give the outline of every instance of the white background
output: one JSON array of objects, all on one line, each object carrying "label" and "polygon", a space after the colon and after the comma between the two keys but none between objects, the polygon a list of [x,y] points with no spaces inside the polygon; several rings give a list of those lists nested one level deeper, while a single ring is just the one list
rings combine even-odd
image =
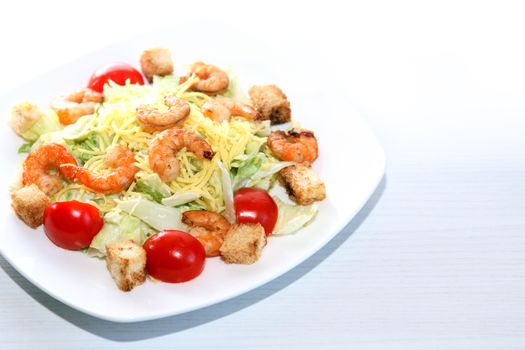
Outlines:
[{"label": "white background", "polygon": [[355,106],[376,132],[384,146],[388,157],[387,175],[363,211],[345,230],[316,255],[289,273],[256,290],[225,303],[180,316],[157,321],[126,325],[101,321],[72,310],[37,290],[0,258],[0,348],[92,349],[97,348],[184,348],[189,346],[223,348],[264,349],[279,345],[290,348],[429,349],[525,349],[525,8],[518,2],[386,2],[338,3],[326,1],[289,3],[261,1],[251,3],[150,1],[132,2],[20,2],[0,5],[0,93],[70,60],[132,35],[183,20],[197,26],[206,20],[222,21],[291,45],[321,41],[311,52],[330,52],[340,64],[323,69],[328,90],[332,76],[344,78],[349,100],[339,101],[341,113],[333,119],[344,118],[346,106]]}]

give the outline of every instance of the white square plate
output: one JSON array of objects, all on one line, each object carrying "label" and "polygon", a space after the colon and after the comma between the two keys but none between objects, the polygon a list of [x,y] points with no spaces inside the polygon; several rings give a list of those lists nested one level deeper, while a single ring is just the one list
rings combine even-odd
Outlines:
[{"label": "white square plate", "polygon": [[25,277],[48,294],[74,308],[99,318],[120,322],[129,322],[153,319],[174,315],[204,307],[239,295],[257,287],[283,274],[308,258],[335,236],[355,215],[373,192],[383,175],[385,166],[384,152],[375,137],[355,112],[347,106],[347,100],[331,74],[319,74],[311,67],[332,67],[328,58],[319,53],[312,54],[311,45],[267,43],[241,31],[215,26],[213,38],[204,45],[197,38],[208,37],[211,29],[203,28],[192,28],[192,35],[183,35],[186,28],[173,28],[145,35],[101,50],[39,77],[14,90],[0,99],[0,111],[4,117],[8,115],[10,106],[21,100],[28,99],[43,105],[48,104],[53,96],[85,85],[92,72],[100,65],[116,61],[125,61],[137,66],[140,53],[145,48],[160,46],[169,48],[177,65],[201,60],[232,69],[245,85],[275,83],[283,89],[291,101],[293,117],[301,121],[302,126],[314,131],[319,141],[320,155],[314,166],[327,185],[327,199],[320,203],[318,215],[312,224],[293,235],[282,237],[270,237],[260,260],[251,266],[227,265],[217,258],[207,260],[205,270],[198,278],[183,284],[157,283],[150,281],[126,294],[118,290],[106,269],[104,261],[92,258],[80,253],[57,248],[45,236],[42,229],[33,230],[24,225],[12,212],[7,186],[14,179],[18,163],[22,158],[16,152],[22,142],[6,125],[6,119],[0,129],[1,164],[4,170],[0,173],[1,185],[1,210],[3,229],[0,235],[0,252]]}]

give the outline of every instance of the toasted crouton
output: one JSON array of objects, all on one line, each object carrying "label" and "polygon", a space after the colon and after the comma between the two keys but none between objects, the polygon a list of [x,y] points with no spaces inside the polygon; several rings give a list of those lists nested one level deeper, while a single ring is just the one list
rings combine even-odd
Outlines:
[{"label": "toasted crouton", "polygon": [[315,201],[323,200],[326,196],[326,192],[325,185],[311,167],[301,164],[290,166],[285,168],[280,171],[280,178],[287,190],[289,195],[293,197],[298,204],[303,205],[308,205]]},{"label": "toasted crouton", "polygon": [[170,52],[164,48],[156,48],[152,49],[146,50],[141,54],[140,63],[143,74],[144,74],[149,82],[152,82],[154,76],[164,76],[169,75],[173,73],[173,64]]},{"label": "toasted crouton", "polygon": [[27,102],[22,102],[12,107],[11,114],[9,122],[10,127],[19,135],[21,135],[32,127],[44,114],[35,104],[25,101]]},{"label": "toasted crouton", "polygon": [[36,228],[43,223],[44,210],[51,202],[48,196],[35,185],[33,184],[22,188],[12,193],[12,207],[19,218],[32,228]]},{"label": "toasted crouton", "polygon": [[146,276],[146,254],[145,249],[131,240],[127,240],[120,243],[111,243],[106,245],[107,254],[106,259],[107,268],[115,281],[119,289],[123,291],[130,291],[135,287],[144,283]]},{"label": "toasted crouton", "polygon": [[252,86],[249,90],[249,95],[255,107],[261,115],[263,120],[270,120],[272,124],[280,124],[285,123],[291,120],[291,111],[290,104],[286,96],[281,89],[274,85],[267,85],[265,86]]},{"label": "toasted crouton", "polygon": [[259,224],[236,224],[231,226],[220,249],[220,253],[223,259],[227,263],[248,264],[252,264],[258,260],[261,254],[262,250],[266,244],[266,238],[263,226]]}]

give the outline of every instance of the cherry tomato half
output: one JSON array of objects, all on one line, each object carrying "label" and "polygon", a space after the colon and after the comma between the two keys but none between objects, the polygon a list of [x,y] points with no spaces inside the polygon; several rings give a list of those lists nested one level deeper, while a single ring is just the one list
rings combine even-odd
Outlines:
[{"label": "cherry tomato half", "polygon": [[166,230],[158,233],[147,239],[143,246],[146,252],[147,258],[147,262],[146,267],[149,275],[161,281],[172,283],[176,283],[188,281],[198,276],[202,271],[204,267],[206,254],[204,248],[200,242],[191,235],[185,232],[176,230]]},{"label": "cherry tomato half", "polygon": [[103,221],[97,208],[89,204],[76,201],[65,201],[51,204],[47,206],[44,212],[44,230],[47,236],[54,244],[65,249],[76,250],[89,246],[92,240],[103,226]]},{"label": "cherry tomato half", "polygon": [[105,85],[110,79],[118,85],[125,85],[127,80],[129,79],[131,84],[137,84],[144,85],[144,80],[142,74],[132,66],[126,63],[118,62],[99,67],[93,74],[91,77],[87,87],[92,90],[102,93]]},{"label": "cherry tomato half", "polygon": [[278,209],[276,204],[272,197],[264,190],[253,188],[241,188],[234,194],[234,205],[236,213],[236,218],[239,223],[259,223],[264,227],[266,236],[271,234],[275,226],[278,215]]}]

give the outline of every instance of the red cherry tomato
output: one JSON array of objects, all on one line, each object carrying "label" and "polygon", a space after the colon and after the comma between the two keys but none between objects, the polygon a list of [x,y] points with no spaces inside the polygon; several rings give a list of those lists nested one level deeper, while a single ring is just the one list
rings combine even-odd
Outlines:
[{"label": "red cherry tomato", "polygon": [[110,79],[118,85],[125,85],[127,80],[129,79],[131,84],[137,84],[144,85],[144,80],[142,74],[132,66],[126,63],[117,62],[99,67],[93,74],[91,77],[87,87],[92,90],[102,93],[105,85]]},{"label": "red cherry tomato", "polygon": [[89,204],[76,201],[66,201],[64,202],[57,202],[47,206],[44,212],[44,230],[47,236],[54,244],[65,249],[76,250],[84,248],[90,245],[91,241],[103,226],[103,221],[97,208]]},{"label": "red cherry tomato", "polygon": [[198,276],[203,270],[206,256],[204,248],[200,242],[191,235],[185,232],[176,230],[164,230],[147,239],[143,246],[146,251],[147,259],[147,263],[146,267],[149,274],[153,277],[162,281],[172,283],[176,283],[188,281]]},{"label": "red cherry tomato", "polygon": [[272,197],[264,190],[253,188],[242,188],[237,191],[234,196],[234,205],[236,213],[236,218],[239,223],[259,223],[264,227],[266,236],[271,234],[276,224],[278,213],[278,209],[276,204]]}]

